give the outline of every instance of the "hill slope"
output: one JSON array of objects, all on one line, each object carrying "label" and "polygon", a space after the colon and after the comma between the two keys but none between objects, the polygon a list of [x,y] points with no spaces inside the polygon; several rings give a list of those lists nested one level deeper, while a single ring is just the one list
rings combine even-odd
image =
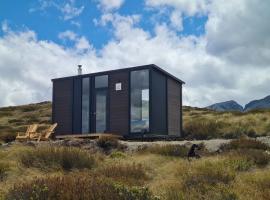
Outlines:
[{"label": "hill slope", "polygon": [[243,111],[243,107],[236,102],[232,100],[230,101],[222,102],[211,105],[207,107],[209,109],[219,111],[237,111],[241,112]]},{"label": "hill slope", "polygon": [[27,125],[36,123],[38,124],[42,124],[41,129],[46,127],[46,124],[49,124],[51,119],[51,103],[49,102],[40,102],[42,103],[33,104],[18,106],[6,107],[0,108],[0,140],[9,141],[13,140],[16,136],[16,132],[20,132],[21,131],[25,132]]},{"label": "hill slope", "polygon": [[270,95],[262,99],[258,100],[256,100],[252,101],[245,106],[245,111],[248,111],[256,109],[261,109],[270,108]]},{"label": "hill slope", "polygon": [[[193,139],[229,138],[235,138],[244,134],[251,136],[270,135],[270,110],[255,110],[247,112],[219,112],[207,109],[197,108],[184,106],[183,111],[183,117],[184,121],[183,126],[186,138]],[[41,102],[41,103],[10,107],[0,108],[0,141],[9,141],[14,140],[17,131],[25,131],[27,125],[35,123],[42,124],[41,129],[46,127],[46,124],[49,124],[51,119],[51,102]]]}]

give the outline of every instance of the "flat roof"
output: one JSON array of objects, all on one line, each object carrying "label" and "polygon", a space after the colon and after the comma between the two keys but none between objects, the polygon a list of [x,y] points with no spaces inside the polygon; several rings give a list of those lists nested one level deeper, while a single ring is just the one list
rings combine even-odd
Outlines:
[{"label": "flat roof", "polygon": [[112,73],[124,71],[130,71],[142,69],[150,69],[148,68],[157,69],[155,70],[159,71],[169,77],[182,84],[185,84],[185,82],[183,81],[171,74],[154,64],[148,64],[150,65],[145,65],[132,67],[116,69],[112,70],[98,72],[85,74],[80,75],[76,75],[72,76],[57,78],[51,80],[54,81],[55,81],[63,79],[67,79],[76,77],[81,76],[79,77],[84,77],[91,76],[100,75]]}]

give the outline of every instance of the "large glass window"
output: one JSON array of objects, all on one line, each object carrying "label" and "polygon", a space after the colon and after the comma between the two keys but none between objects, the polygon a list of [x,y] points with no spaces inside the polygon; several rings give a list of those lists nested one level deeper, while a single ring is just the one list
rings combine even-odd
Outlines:
[{"label": "large glass window", "polygon": [[130,122],[131,128],[131,132],[148,132],[149,130],[149,70],[140,70],[136,71],[132,71],[131,74],[131,108],[130,106],[131,112]]},{"label": "large glass window", "polygon": [[103,75],[101,76],[96,76],[95,79],[95,88],[101,88],[108,87],[108,75]]},{"label": "large glass window", "polygon": [[96,93],[96,132],[98,133],[102,133],[106,131],[106,122],[107,114],[106,110],[107,110],[106,106],[107,92],[107,91],[103,89],[101,90],[97,90]]},{"label": "large glass window", "polygon": [[89,120],[90,104],[90,79],[88,78],[83,78],[82,81],[82,133],[89,133],[89,129],[90,129],[89,123],[90,119]]},{"label": "large glass window", "polygon": [[107,123],[107,95],[108,79],[108,75],[104,75],[100,76],[96,76],[95,79],[95,110],[96,117],[95,122],[95,128],[97,133],[102,133],[106,131]]}]

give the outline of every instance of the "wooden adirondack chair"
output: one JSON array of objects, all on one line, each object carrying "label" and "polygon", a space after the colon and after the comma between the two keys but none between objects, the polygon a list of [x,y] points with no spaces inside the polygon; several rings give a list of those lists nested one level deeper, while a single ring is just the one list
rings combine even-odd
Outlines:
[{"label": "wooden adirondack chair", "polygon": [[31,139],[36,133],[38,126],[37,124],[32,124],[34,125],[29,125],[25,133],[23,132],[18,132],[16,138],[16,140],[24,140]]},{"label": "wooden adirondack chair", "polygon": [[32,139],[36,139],[39,143],[40,140],[49,140],[49,138],[54,131],[57,126],[57,123],[56,123],[52,125],[48,128],[49,129],[42,131],[44,132],[38,133],[37,132],[37,136],[36,136]]}]

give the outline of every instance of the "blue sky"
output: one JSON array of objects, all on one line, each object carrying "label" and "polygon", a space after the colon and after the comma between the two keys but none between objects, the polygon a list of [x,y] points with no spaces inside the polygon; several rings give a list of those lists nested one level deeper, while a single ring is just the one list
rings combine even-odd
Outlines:
[{"label": "blue sky", "polygon": [[0,106],[16,105],[51,100],[52,85],[50,80],[54,78],[73,75],[76,73],[78,63],[83,65],[83,73],[88,73],[119,68],[136,66],[154,63],[186,82],[183,93],[184,105],[203,107],[218,102],[235,100],[243,105],[254,99],[259,99],[270,94],[269,86],[270,78],[270,28],[269,24],[270,14],[270,1],[260,0],[237,0],[233,1],[223,0],[53,0],[0,0]]},{"label": "blue sky", "polygon": [[[95,48],[99,49],[109,41],[113,36],[110,25],[103,27],[95,25],[94,19],[99,19],[103,13],[97,0],[77,0],[72,3],[72,1],[68,2],[64,0],[63,1],[50,1],[46,7],[43,7],[44,1],[30,0],[25,1],[19,0],[2,0],[0,3],[0,21],[6,21],[10,27],[15,31],[17,30],[30,29],[35,31],[39,39],[44,40],[49,40],[66,46],[71,44],[63,41],[58,37],[59,33],[70,30],[81,36],[85,36]],[[121,7],[116,11],[121,15],[133,15],[131,14],[141,15],[141,22],[137,25],[141,27],[145,30],[153,34],[153,29],[156,22],[152,20],[156,19],[160,23],[169,23],[169,16],[173,9],[169,7],[163,8],[164,15],[159,15],[160,10],[156,9],[147,8],[143,0],[130,0],[123,3]],[[184,16],[183,21],[183,30],[177,32],[178,36],[194,35],[198,36],[204,34],[205,29],[204,28],[207,16],[199,15],[194,16]],[[55,6],[63,7],[68,3],[76,9],[83,8],[79,15],[76,15],[68,19],[64,19],[65,13]],[[53,2],[57,5],[49,5]]]}]

